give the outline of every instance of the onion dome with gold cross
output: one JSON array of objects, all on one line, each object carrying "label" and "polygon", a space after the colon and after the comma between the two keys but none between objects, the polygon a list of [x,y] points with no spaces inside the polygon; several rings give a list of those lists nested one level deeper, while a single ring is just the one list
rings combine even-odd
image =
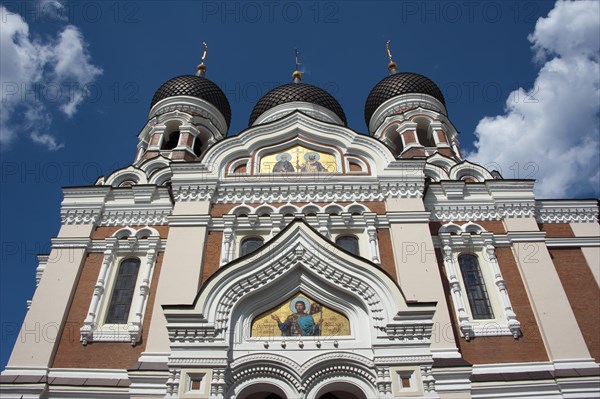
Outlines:
[{"label": "onion dome with gold cross", "polygon": [[206,56],[206,50],[201,63],[197,68],[197,73],[194,75],[182,75],[170,79],[161,85],[155,93],[151,102],[151,106],[150,117],[176,109],[192,112],[197,112],[201,109],[200,116],[207,116],[217,127],[225,135],[230,125],[231,119],[231,109],[229,101],[223,91],[213,82],[205,77],[206,67],[203,62]]},{"label": "onion dome with gold cross", "polygon": [[276,120],[281,118],[296,110],[303,112],[317,119],[345,126],[347,125],[347,120],[344,112],[338,101],[329,93],[325,90],[316,86],[302,82],[302,75],[298,68],[298,62],[296,62],[296,69],[292,75],[293,82],[279,86],[266,93],[257,103],[253,109],[249,121],[249,126],[261,124]]},{"label": "onion dome with gold cross", "polygon": [[370,133],[373,133],[377,128],[390,113],[397,113],[398,109],[407,108],[411,108],[419,106],[437,111],[447,115],[445,100],[441,91],[437,85],[430,79],[417,73],[409,72],[399,72],[396,62],[392,61],[388,43],[388,56],[390,60],[388,67],[389,71],[389,75],[376,84],[368,95],[365,105],[364,113],[366,123]]}]

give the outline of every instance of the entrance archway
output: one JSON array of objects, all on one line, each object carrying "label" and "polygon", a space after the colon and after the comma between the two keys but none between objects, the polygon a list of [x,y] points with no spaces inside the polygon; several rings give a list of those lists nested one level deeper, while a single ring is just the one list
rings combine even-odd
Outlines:
[{"label": "entrance archway", "polygon": [[248,386],[243,389],[236,395],[236,399],[287,399],[287,396],[283,390],[279,387],[273,384],[265,383],[260,383],[254,384]]},{"label": "entrance archway", "polygon": [[245,399],[287,399],[275,393],[261,392],[257,392],[249,395],[244,398]]},{"label": "entrance archway", "polygon": [[362,389],[355,385],[351,383],[345,382],[334,382],[321,387],[315,396],[316,399],[367,399],[367,395],[363,391]]},{"label": "entrance archway", "polygon": [[362,399],[361,397],[357,396],[352,393],[344,391],[332,391],[324,394],[317,398],[320,399]]}]

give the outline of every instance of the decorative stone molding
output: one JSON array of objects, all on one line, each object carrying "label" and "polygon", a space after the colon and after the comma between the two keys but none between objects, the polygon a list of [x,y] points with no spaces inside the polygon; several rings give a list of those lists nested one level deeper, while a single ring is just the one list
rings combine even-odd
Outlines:
[{"label": "decorative stone molding", "polygon": [[[89,308],[83,325],[80,329],[80,340],[84,346],[93,341],[124,342],[130,342],[134,347],[141,338],[143,317],[146,306],[150,288],[150,284],[156,260],[157,252],[161,245],[161,240],[157,231],[153,228],[145,227],[138,230],[127,228],[121,229],[105,240],[104,249],[104,256]],[[103,326],[98,319],[98,314],[106,297],[105,293],[108,282],[108,278],[118,256],[123,253],[130,254],[136,248],[139,252],[138,240],[145,241],[145,262],[141,262],[140,273],[142,273],[142,280],[137,290],[137,301],[133,300],[131,306],[135,304],[133,320],[126,325],[117,325]],[[123,234],[127,234],[125,244],[122,239]],[[151,234],[148,238],[142,239],[146,234]]]},{"label": "decorative stone molding", "polygon": [[[220,133],[218,138],[224,137],[228,129],[225,119],[217,108],[211,104],[199,98],[187,96],[176,96],[163,99],[153,106],[149,113],[149,119],[152,120],[154,116],[164,116],[162,115],[176,112],[180,114],[185,113],[197,117],[201,117],[209,121]],[[162,124],[164,117],[159,119]]]},{"label": "decorative stone molding", "polygon": [[223,242],[222,247],[223,249],[221,259],[221,265],[224,265],[228,263],[232,260],[234,249],[234,244],[235,236],[233,227],[236,217],[232,215],[227,215],[223,218],[224,220]]},{"label": "decorative stone molding", "polygon": [[369,123],[369,132],[377,137],[381,132],[380,128],[388,118],[394,118],[395,115],[408,113],[408,111],[413,110],[423,113],[429,111],[433,111],[435,115],[440,114],[447,115],[446,107],[440,101],[429,95],[418,93],[409,93],[394,97],[381,104],[373,114]]},{"label": "decorative stone molding", "polygon": [[542,201],[537,200],[535,206],[535,215],[537,223],[598,223],[599,211],[597,200],[568,200],[554,201],[550,200]]},{"label": "decorative stone molding", "polygon": [[421,373],[424,392],[431,393],[435,392],[435,379],[432,372],[432,367],[429,365],[422,365],[421,368]]},{"label": "decorative stone molding", "polygon": [[459,324],[459,328],[467,341],[472,337],[472,328],[463,298],[462,287],[457,276],[457,269],[454,264],[452,251],[452,247],[446,244],[443,248],[443,255],[444,265],[450,289],[455,310],[457,314],[457,319]]},{"label": "decorative stone molding", "polygon": [[230,367],[231,371],[227,379],[230,392],[250,381],[259,380],[267,376],[287,383],[297,392],[306,394],[312,391],[319,383],[333,378],[342,380],[346,377],[355,378],[374,386],[377,380],[377,375],[374,369],[375,365],[373,361],[361,355],[349,352],[343,352],[339,351],[322,354],[314,357],[305,363],[301,365],[283,356],[274,354],[262,353],[247,355],[232,363]]},{"label": "decorative stone molding", "polygon": [[[521,335],[520,323],[517,319],[512,307],[505,284],[495,253],[495,245],[494,234],[487,232],[480,225],[470,222],[460,226],[450,222],[440,228],[438,234],[442,250],[444,265],[460,330],[467,342],[474,336],[489,336],[510,334],[517,340]],[[488,266],[494,282],[495,290],[493,291],[488,286],[488,291],[495,292],[496,296],[500,302],[506,325],[480,326],[475,326],[467,310],[464,298],[463,288],[458,278],[459,268],[455,265],[454,256],[455,252],[465,247],[472,251],[478,252],[477,247],[483,252],[484,262],[480,262],[480,267]],[[461,234],[460,240],[451,236],[451,234]]]},{"label": "decorative stone molding", "polygon": [[[371,326],[375,331],[379,331],[386,341],[391,338],[404,340],[410,336],[410,329],[405,323],[411,324],[421,335],[419,339],[427,340],[430,336],[431,315],[420,320],[416,313],[432,310],[421,305],[419,310],[411,309],[408,314],[403,314],[393,320],[387,320],[392,307],[388,291],[395,289],[386,283],[389,278],[371,264],[358,265],[359,261],[335,249],[316,232],[297,219],[295,225],[289,226],[287,232],[282,232],[275,241],[251,258],[241,258],[239,265],[230,264],[226,273],[220,274],[221,279],[235,278],[235,283],[225,280],[213,280],[213,284],[228,284],[221,289],[206,288],[207,292],[199,297],[207,308],[202,313],[209,312],[210,316],[198,314],[199,310],[190,309],[182,310],[166,308],[167,328],[172,344],[196,345],[205,342],[223,342],[232,332],[227,331],[232,321],[232,312],[239,301],[250,292],[258,290],[293,269],[313,279],[318,279],[351,294],[365,306]],[[387,292],[386,297],[381,296],[380,292]],[[399,311],[394,308],[393,315]]]},{"label": "decorative stone molding", "polygon": [[208,201],[212,200],[215,194],[215,188],[210,186],[182,186],[178,187],[174,198],[178,201]]},{"label": "decorative stone molding", "polygon": [[36,256],[38,260],[38,265],[36,269],[36,287],[38,286],[41,280],[47,265],[49,257],[49,255],[45,254],[40,254]]},{"label": "decorative stone molding", "polygon": [[526,204],[504,205],[500,206],[492,204],[486,205],[455,205],[439,205],[427,206],[426,208],[431,211],[431,221],[458,221],[481,220],[501,220],[508,217],[513,218],[517,218],[534,217],[534,211],[533,206]]},{"label": "decorative stone molding", "polygon": [[[291,210],[295,214],[303,214],[308,212],[315,213],[327,213],[327,209],[333,207],[339,207],[341,210],[341,214],[348,213],[346,214],[370,212],[370,209],[364,204],[354,202],[348,205],[344,206],[333,201],[322,206],[311,202],[307,203],[302,206],[297,206],[289,202],[276,208],[271,206],[268,207],[271,214],[287,214]],[[242,213],[249,215],[257,213],[257,210],[265,208],[264,205],[253,206],[249,204],[242,203],[229,211],[229,214],[235,215]]]},{"label": "decorative stone molding", "polygon": [[250,186],[224,187],[215,197],[214,202],[219,203],[228,203],[261,202],[265,203],[280,202],[333,202],[337,201],[342,202],[351,201],[349,202],[380,201],[386,198],[377,185],[341,185],[317,186],[257,186]]},{"label": "decorative stone molding", "polygon": [[62,208],[61,211],[61,224],[64,225],[95,224],[99,219],[102,211],[98,208]]},{"label": "decorative stone molding", "polygon": [[379,247],[377,235],[376,220],[376,216],[373,212],[372,214],[365,214],[365,219],[367,223],[366,229],[369,240],[370,257],[372,262],[377,264],[381,264],[380,260]]},{"label": "decorative stone molding", "polygon": [[132,210],[109,210],[104,212],[98,223],[99,226],[115,226],[138,225],[167,225],[169,220],[169,216],[171,213],[171,209],[138,210],[130,209]]},{"label": "decorative stone molding", "polygon": [[427,356],[428,355],[418,356],[376,356],[374,359],[374,363],[377,365],[390,365],[418,363],[433,363],[433,359],[431,355]]}]

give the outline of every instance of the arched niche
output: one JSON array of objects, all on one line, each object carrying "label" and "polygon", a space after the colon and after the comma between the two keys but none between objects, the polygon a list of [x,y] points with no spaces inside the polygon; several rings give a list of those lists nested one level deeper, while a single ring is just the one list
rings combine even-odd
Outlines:
[{"label": "arched niche", "polygon": [[[297,298],[300,294],[308,298],[310,303],[319,303],[333,314],[336,314],[346,319],[348,328],[338,334],[330,334],[330,329],[326,330],[328,334],[305,336],[306,339],[317,340],[323,339],[332,340],[350,340],[369,345],[372,335],[371,329],[360,328],[369,324],[369,314],[361,299],[344,291],[312,274],[308,266],[300,263],[284,275],[241,299],[236,305],[231,314],[231,323],[230,346],[235,349],[241,349],[246,346],[252,347],[254,342],[261,342],[267,339],[271,341],[280,341],[285,340],[285,336],[274,331],[273,337],[253,334],[253,323],[291,299]],[[344,328],[343,323],[339,326]]]}]

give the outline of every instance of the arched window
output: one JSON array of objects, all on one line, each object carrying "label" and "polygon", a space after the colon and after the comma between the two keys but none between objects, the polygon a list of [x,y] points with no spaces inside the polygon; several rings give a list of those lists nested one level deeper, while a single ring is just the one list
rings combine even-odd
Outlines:
[{"label": "arched window", "polygon": [[476,256],[471,254],[463,254],[458,257],[458,259],[464,284],[473,317],[473,319],[493,319],[494,317],[492,309],[485,284],[478,261]]},{"label": "arched window", "polygon": [[173,131],[167,136],[163,139],[162,150],[171,150],[177,147],[179,141],[180,133],[179,131]]},{"label": "arched window", "polygon": [[243,240],[242,239],[241,247],[240,256],[244,256],[254,251],[263,245],[264,241],[262,238],[256,237],[250,237]]},{"label": "arched window", "polygon": [[355,255],[359,255],[359,251],[358,238],[354,236],[341,236],[336,238],[336,245],[337,245],[349,252]]},{"label": "arched window", "polygon": [[106,319],[106,324],[126,324],[128,319],[140,265],[140,260],[135,258],[130,258],[125,260],[120,264],[108,309],[108,313]]}]

